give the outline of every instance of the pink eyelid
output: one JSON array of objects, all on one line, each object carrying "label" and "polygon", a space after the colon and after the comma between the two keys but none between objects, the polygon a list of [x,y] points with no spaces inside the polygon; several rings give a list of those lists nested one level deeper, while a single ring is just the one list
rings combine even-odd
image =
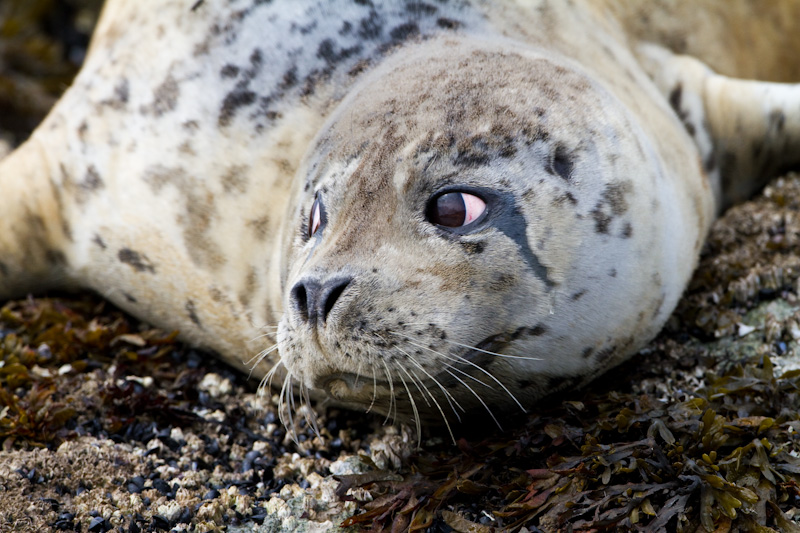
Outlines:
[{"label": "pink eyelid", "polygon": [[467,193],[461,193],[465,205],[466,213],[465,219],[463,225],[468,225],[480,216],[486,210],[486,203],[478,197]]}]

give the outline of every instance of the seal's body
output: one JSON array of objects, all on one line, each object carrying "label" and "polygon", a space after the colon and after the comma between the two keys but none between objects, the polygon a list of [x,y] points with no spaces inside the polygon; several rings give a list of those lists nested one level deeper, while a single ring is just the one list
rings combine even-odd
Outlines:
[{"label": "seal's body", "polygon": [[81,74],[30,140],[0,163],[0,298],[49,287],[90,287],[131,313],[215,351],[234,366],[250,370],[247,361],[264,349],[256,374],[275,368],[282,378],[346,402],[397,414],[451,418],[476,407],[493,411],[505,404],[527,405],[554,390],[585,381],[630,356],[657,333],[673,309],[693,269],[707,230],[717,210],[750,195],[775,170],[800,162],[800,86],[737,80],[737,76],[782,81],[800,80],[800,64],[783,51],[800,49],[800,33],[780,26],[800,17],[799,2],[700,2],[688,14],[667,2],[645,13],[646,4],[608,0],[561,2],[353,2],[169,1],[154,11],[130,0],[111,0],[105,9]]}]

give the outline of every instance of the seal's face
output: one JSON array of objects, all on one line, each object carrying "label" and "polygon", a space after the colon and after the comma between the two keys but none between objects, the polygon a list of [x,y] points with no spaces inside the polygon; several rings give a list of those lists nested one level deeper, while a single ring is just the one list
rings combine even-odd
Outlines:
[{"label": "seal's face", "polygon": [[[580,73],[532,53],[525,55],[451,42],[422,45],[369,78],[343,103],[312,148],[304,166],[290,258],[284,284],[284,315],[279,328],[279,350],[286,369],[305,387],[324,389],[336,399],[406,416],[422,412],[448,418],[472,407],[525,403],[556,378],[581,379],[587,368],[604,364],[628,347],[618,335],[596,342],[597,332],[591,332],[592,343],[570,330],[577,320],[591,327],[604,298],[627,298],[631,295],[614,293],[614,279],[628,270],[619,260],[635,248],[632,225],[631,172],[651,180],[654,169],[614,100]],[[594,293],[587,293],[585,282],[590,275],[610,280]],[[585,251],[580,245],[586,232],[599,234],[597,247]],[[574,353],[576,359],[547,357],[555,350]],[[616,324],[633,328],[635,320],[621,315]],[[575,319],[553,322],[550,317],[566,313]],[[438,53],[438,45],[453,48],[446,54]],[[602,242],[613,243],[613,251],[606,252]]]}]

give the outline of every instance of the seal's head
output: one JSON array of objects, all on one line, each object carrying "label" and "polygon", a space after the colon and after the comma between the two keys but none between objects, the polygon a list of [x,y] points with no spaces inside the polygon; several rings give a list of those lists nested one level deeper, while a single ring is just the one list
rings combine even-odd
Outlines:
[{"label": "seal's head", "polygon": [[279,328],[279,351],[284,365],[301,386],[324,390],[336,400],[404,416],[455,418],[474,407],[497,412],[516,403],[521,407],[570,382],[582,381],[620,360],[656,333],[676,301],[684,280],[663,271],[663,250],[653,251],[661,209],[656,182],[665,179],[659,162],[626,108],[609,92],[570,62],[531,50],[512,49],[501,42],[469,42],[450,39],[423,42],[405,49],[368,76],[341,104],[308,152],[298,186],[288,263],[283,274],[285,312]]}]

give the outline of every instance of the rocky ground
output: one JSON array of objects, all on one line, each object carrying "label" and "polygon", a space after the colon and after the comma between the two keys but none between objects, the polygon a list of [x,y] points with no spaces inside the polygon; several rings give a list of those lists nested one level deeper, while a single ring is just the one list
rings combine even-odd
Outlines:
[{"label": "rocky ground", "polygon": [[[455,442],[427,435],[420,448],[408,429],[382,425],[384,419],[320,406],[320,436],[298,421],[295,441],[279,422],[273,398],[257,395],[257,383],[216,362],[213,357],[177,343],[174,332],[159,331],[128,317],[94,295],[42,295],[0,304],[0,531],[335,531],[340,528],[398,531],[798,531],[800,398],[800,282],[800,175],[790,174],[774,181],[759,197],[732,209],[715,224],[695,277],[665,331],[642,353],[586,390],[561,394],[501,430],[488,426]],[[21,141],[63,89],[80,61],[97,2],[11,1],[0,4],[0,134],[10,147]]]}]

